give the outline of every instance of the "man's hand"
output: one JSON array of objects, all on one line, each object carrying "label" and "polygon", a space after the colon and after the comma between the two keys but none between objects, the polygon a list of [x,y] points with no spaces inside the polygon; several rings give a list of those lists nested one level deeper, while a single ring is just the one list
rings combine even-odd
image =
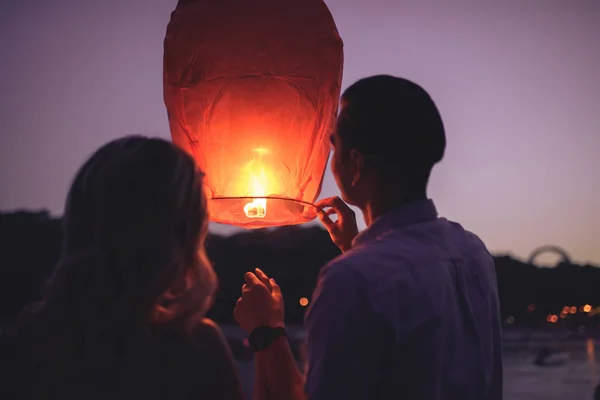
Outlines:
[{"label": "man's hand", "polygon": [[236,320],[239,324],[246,332],[250,333],[259,326],[284,327],[284,306],[283,299],[280,288],[274,280],[267,277],[260,269],[255,269],[256,274],[249,272],[245,274],[245,279],[246,283],[242,287],[242,295],[238,300],[233,313]]},{"label": "man's hand", "polygon": [[[320,200],[315,205],[319,210],[318,216],[325,226],[328,231],[333,242],[337,246],[344,252],[349,250],[352,246],[352,241],[358,235],[358,230],[355,213],[341,198],[336,196]],[[338,216],[335,222],[329,217],[334,214]]]}]

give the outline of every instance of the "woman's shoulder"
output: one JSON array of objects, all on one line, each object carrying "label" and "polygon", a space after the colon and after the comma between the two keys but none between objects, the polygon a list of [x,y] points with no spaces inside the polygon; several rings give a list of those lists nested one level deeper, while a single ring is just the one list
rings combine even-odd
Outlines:
[{"label": "woman's shoulder", "polygon": [[206,318],[202,318],[197,321],[192,323],[188,329],[189,335],[189,343],[193,346],[201,349],[206,348],[215,349],[215,347],[227,347],[227,341],[221,329],[217,323],[210,319]]},{"label": "woman's shoulder", "polygon": [[168,373],[179,374],[183,372],[184,376],[188,371],[195,371],[196,376],[201,371],[209,375],[213,374],[218,371],[226,371],[235,368],[235,362],[228,342],[219,326],[213,321],[203,317],[184,328],[173,326],[160,328],[153,331],[151,336],[146,339],[144,345],[138,347],[138,354],[134,355],[137,364],[142,363],[146,368],[163,369],[169,369]]},{"label": "woman's shoulder", "polygon": [[167,348],[171,351],[183,350],[187,353],[203,352],[214,352],[222,347],[227,349],[227,341],[222,331],[216,322],[207,318],[202,318],[195,321],[188,322],[184,324],[175,324],[168,326],[154,328],[151,335],[148,339],[148,343],[151,347],[158,348]]}]

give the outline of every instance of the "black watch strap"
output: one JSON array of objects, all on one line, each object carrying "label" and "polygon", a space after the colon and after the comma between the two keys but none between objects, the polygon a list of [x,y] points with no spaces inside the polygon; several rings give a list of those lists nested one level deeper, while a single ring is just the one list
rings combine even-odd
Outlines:
[{"label": "black watch strap", "polygon": [[265,349],[276,339],[283,336],[288,337],[285,327],[279,327],[261,326],[254,329],[250,334],[248,340],[250,346],[253,352],[261,351]]}]

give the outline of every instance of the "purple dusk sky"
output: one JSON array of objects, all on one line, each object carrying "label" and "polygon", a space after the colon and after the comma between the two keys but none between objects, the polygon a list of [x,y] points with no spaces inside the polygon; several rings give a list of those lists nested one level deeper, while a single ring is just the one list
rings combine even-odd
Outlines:
[{"label": "purple dusk sky", "polygon": [[[600,158],[600,1],[591,0],[506,0],[494,2],[464,1],[327,0],[345,44],[344,88],[361,77],[384,72],[414,80],[426,88],[437,103],[447,126],[448,146],[445,160],[435,169],[429,190],[442,216],[458,221],[481,236],[493,252],[508,252],[524,259],[537,245],[554,244],[564,247],[576,261],[600,264]],[[54,215],[61,215],[68,186],[79,165],[100,145],[123,134],[140,133],[170,138],[162,93],[162,46],[166,25],[177,0],[1,0],[0,11],[0,210],[48,208]],[[321,197],[339,193],[328,170]],[[213,226],[214,232],[227,233],[234,231],[231,227]]]}]

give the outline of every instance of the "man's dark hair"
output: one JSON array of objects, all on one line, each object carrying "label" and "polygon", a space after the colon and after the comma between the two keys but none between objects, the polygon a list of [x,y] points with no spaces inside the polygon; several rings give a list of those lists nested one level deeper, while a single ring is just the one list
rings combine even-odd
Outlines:
[{"label": "man's dark hair", "polygon": [[401,177],[412,181],[416,184],[426,184],[433,166],[443,158],[446,143],[443,122],[435,104],[427,92],[420,86],[408,80],[387,75],[379,75],[362,79],[350,86],[342,95],[342,109],[337,128],[338,134],[342,140],[346,149],[355,148],[366,157],[368,167],[376,168],[383,178],[396,179]]}]

